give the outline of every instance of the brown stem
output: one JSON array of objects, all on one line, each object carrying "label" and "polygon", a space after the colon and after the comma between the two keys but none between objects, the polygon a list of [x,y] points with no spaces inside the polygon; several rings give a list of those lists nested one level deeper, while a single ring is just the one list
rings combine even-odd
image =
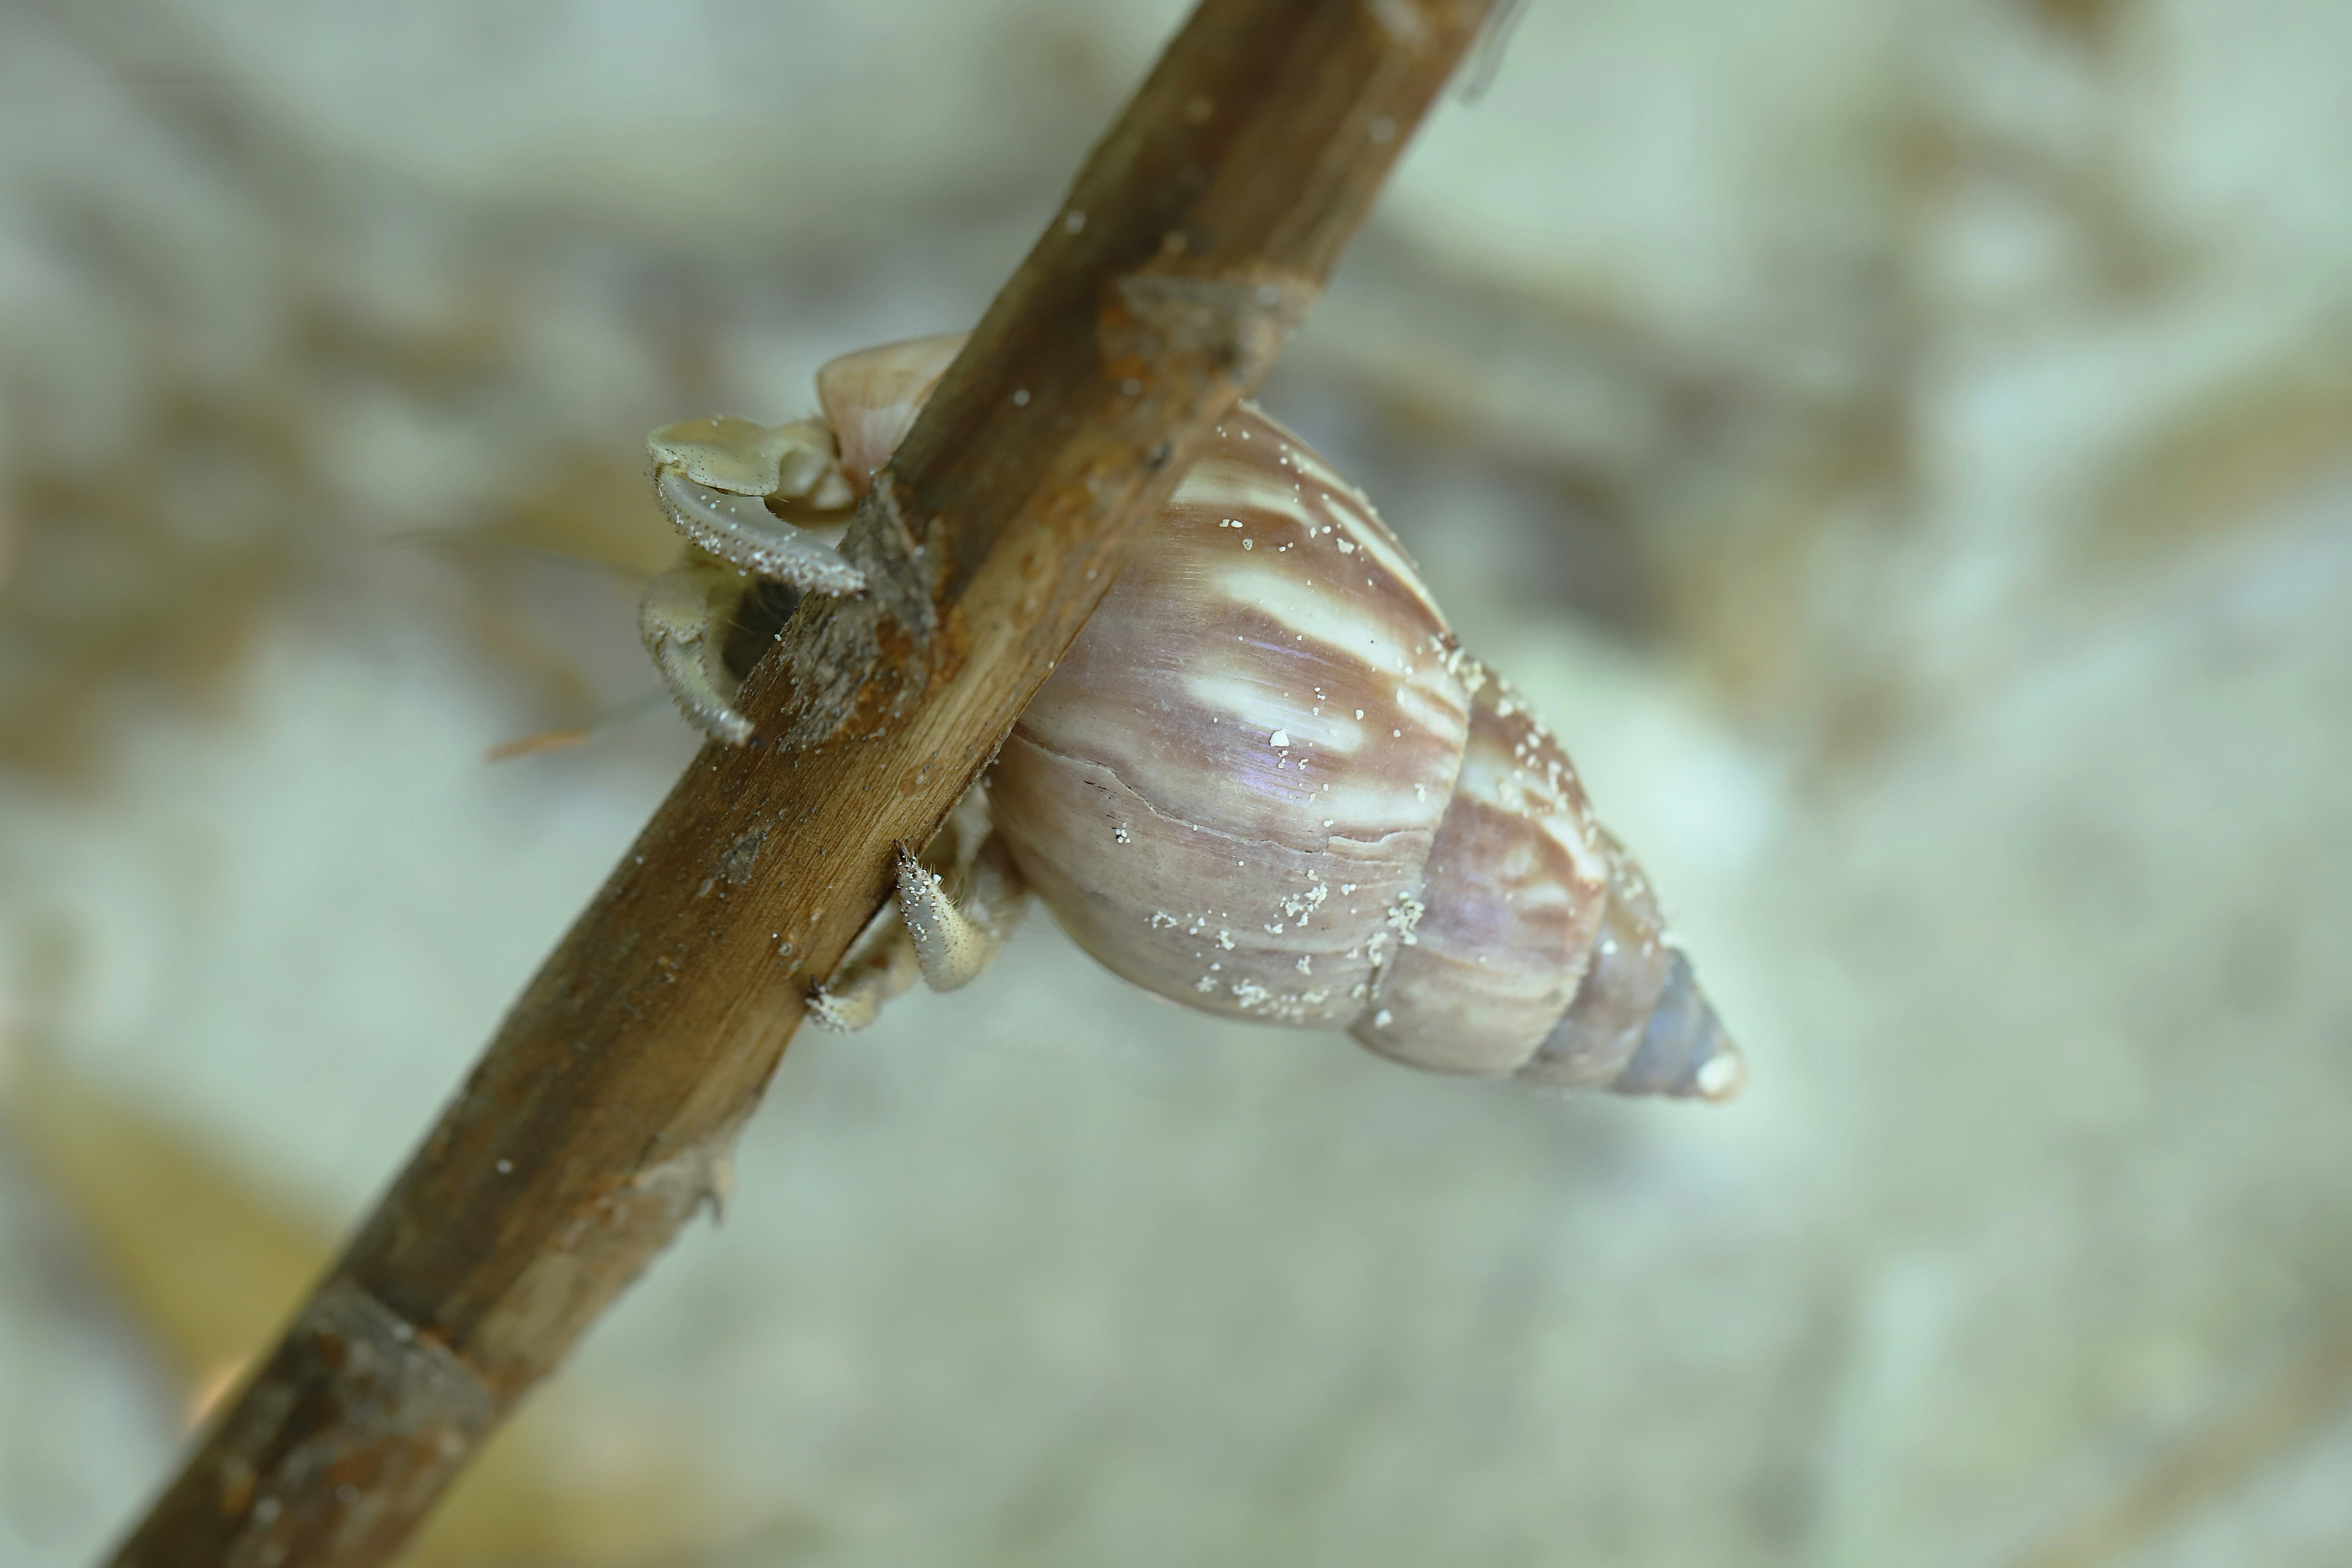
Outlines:
[{"label": "brown stem", "polygon": [[1202,0],[1001,294],[860,512],[847,546],[875,587],[856,600],[809,600],[746,685],[743,705],[761,734],[748,750],[706,747],[520,998],[478,1066],[282,1340],[113,1559],[122,1568],[377,1564],[394,1553],[488,1433],[706,1200],[724,1194],[730,1147],[799,1021],[808,984],[827,973],[885,894],[895,844],[926,841],[1070,642],[1221,416],[1261,378],[1365,214],[1393,160],[1479,26],[1489,0]]}]

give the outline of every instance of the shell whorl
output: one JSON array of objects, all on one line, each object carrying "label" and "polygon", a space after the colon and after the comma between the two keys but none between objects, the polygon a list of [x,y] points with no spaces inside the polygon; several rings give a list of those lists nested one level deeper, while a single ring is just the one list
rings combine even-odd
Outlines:
[{"label": "shell whorl", "polygon": [[[1409,558],[1362,498],[1303,442],[1247,404],[1230,416],[1005,742],[989,776],[990,810],[1021,871],[1078,945],[1129,981],[1203,1010],[1262,1022],[1347,1029],[1370,1048],[1423,1068],[1642,1092],[1727,1097],[1743,1070],[1668,934],[1641,869],[1597,821],[1567,755],[1508,686],[1465,654]],[[820,393],[858,489],[919,410],[961,340],[940,337],[853,355],[820,372]]]},{"label": "shell whorl", "polygon": [[1425,864],[1452,794],[1470,717],[1452,635],[1400,549],[1335,474],[1263,416],[1245,409],[1230,416],[1071,649],[1015,725],[991,780],[992,806],[1024,869],[1076,941],[1126,977],[1211,1011],[1286,1024],[1343,1027],[1365,1012],[1385,963],[1417,937]]}]

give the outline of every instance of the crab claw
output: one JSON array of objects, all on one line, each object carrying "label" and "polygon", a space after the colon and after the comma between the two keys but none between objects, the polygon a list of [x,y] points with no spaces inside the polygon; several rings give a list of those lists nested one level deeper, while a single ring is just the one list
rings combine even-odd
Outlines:
[{"label": "crab claw", "polygon": [[741,595],[746,581],[739,572],[692,556],[652,580],[639,605],[640,633],[666,686],[688,719],[710,738],[738,747],[747,744],[753,735],[752,722],[733,705],[733,679],[720,670],[716,629],[730,623],[722,603]]},{"label": "crab claw", "polygon": [[820,420],[805,420],[768,426],[733,416],[719,416],[674,424],[653,432],[647,443],[656,470],[676,470],[698,485],[739,495],[779,498],[802,502],[821,511],[845,509],[856,497],[836,456],[833,435]]},{"label": "crab claw", "polygon": [[805,592],[842,595],[864,590],[865,575],[829,545],[772,513],[760,499],[713,488],[667,467],[656,473],[654,489],[663,511],[689,543],[754,576],[784,582]]}]

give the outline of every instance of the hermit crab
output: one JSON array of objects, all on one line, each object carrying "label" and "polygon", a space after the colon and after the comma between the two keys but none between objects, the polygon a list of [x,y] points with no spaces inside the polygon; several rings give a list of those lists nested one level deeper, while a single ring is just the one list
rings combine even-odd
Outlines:
[{"label": "hermit crab", "polygon": [[[1363,497],[1263,410],[1244,403],[1226,420],[982,778],[919,855],[902,846],[897,894],[809,1002],[812,1019],[835,1030],[859,1028],[919,974],[936,990],[963,985],[987,965],[1034,891],[1077,943],[1121,976],[1186,1005],[1230,1016],[1304,1027],[1342,1027],[1372,1050],[1421,1068],[1633,1092],[1727,1099],[1745,1075],[1632,856],[1598,822],[1567,755],[1511,687],[1462,650],[1411,561]],[[772,426],[724,416],[667,426],[649,439],[656,499],[688,543],[681,561],[650,585],[640,611],[644,639],[687,717],[716,740],[741,745],[752,732],[732,692],[801,595],[859,593],[864,581],[822,530],[843,522],[962,343],[950,335],[868,349],[831,362],[816,376],[822,416]]]}]

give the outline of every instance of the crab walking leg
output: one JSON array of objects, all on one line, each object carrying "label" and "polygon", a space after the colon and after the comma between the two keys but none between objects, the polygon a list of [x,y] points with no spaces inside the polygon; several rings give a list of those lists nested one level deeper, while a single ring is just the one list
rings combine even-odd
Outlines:
[{"label": "crab walking leg", "polygon": [[[897,900],[885,906],[834,973],[812,992],[807,1004],[810,1021],[832,1032],[853,1032],[870,1025],[884,1004],[909,988],[918,973],[933,991],[952,991],[977,977],[992,961],[1026,907],[1030,893],[1003,841],[985,828],[984,798],[977,790],[967,796],[920,858],[900,847]],[[947,865],[944,876],[925,862]],[[977,852],[963,851],[977,837]]]},{"label": "crab walking leg", "polygon": [[992,963],[1027,905],[1029,891],[1000,837],[989,836],[961,878],[962,889],[951,892],[947,880],[902,850],[898,868],[899,911],[913,944],[925,982],[932,990],[945,992],[968,984]]},{"label": "crab walking leg", "polygon": [[761,500],[713,488],[666,468],[656,475],[655,489],[659,504],[675,527],[691,544],[717,558],[754,575],[788,584],[807,592],[842,595],[865,589],[865,576],[828,543],[771,512]]},{"label": "crab walking leg", "polygon": [[639,631],[670,692],[688,719],[712,738],[738,747],[750,742],[752,725],[732,704],[734,680],[720,668],[719,642],[732,623],[735,607],[757,585],[754,578],[698,551],[689,550],[680,563],[652,580],[639,606]]},{"label": "crab walking leg", "polygon": [[806,1001],[806,1016],[811,1024],[832,1033],[856,1033],[873,1023],[886,1003],[911,988],[920,972],[915,947],[896,904],[886,904],[827,981],[814,988]]}]

